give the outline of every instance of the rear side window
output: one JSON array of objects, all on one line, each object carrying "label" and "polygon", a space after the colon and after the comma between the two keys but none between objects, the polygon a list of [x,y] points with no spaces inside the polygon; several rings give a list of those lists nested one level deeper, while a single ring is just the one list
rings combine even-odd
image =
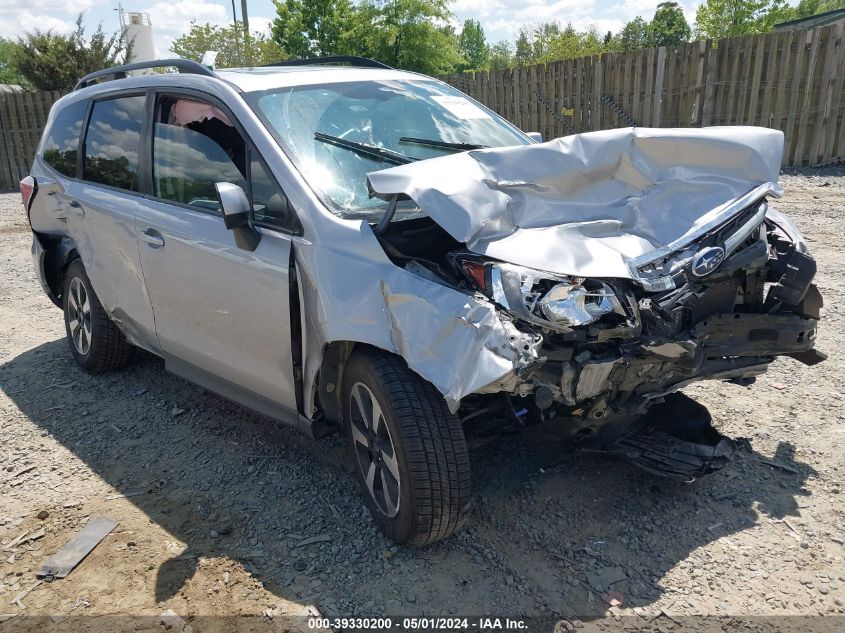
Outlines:
[{"label": "rear side window", "polygon": [[84,179],[89,181],[132,191],[139,191],[138,167],[139,163],[139,147],[144,114],[145,97],[141,96],[123,97],[94,102],[84,145]]},{"label": "rear side window", "polygon": [[62,174],[69,177],[75,177],[80,136],[88,101],[82,100],[69,105],[58,112],[44,144],[43,158],[45,162]]}]

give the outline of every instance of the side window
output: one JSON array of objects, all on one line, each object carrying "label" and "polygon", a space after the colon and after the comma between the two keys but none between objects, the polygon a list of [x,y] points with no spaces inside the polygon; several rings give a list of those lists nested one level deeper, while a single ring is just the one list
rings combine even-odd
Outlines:
[{"label": "side window", "polygon": [[145,96],[131,96],[98,101],[94,103],[84,145],[84,179],[93,182],[112,186],[132,191],[139,191],[138,169],[141,128],[143,123]]},{"label": "side window", "polygon": [[294,211],[290,208],[287,198],[275,181],[259,160],[252,158],[250,165],[250,169],[253,215],[255,221],[278,227],[288,231],[299,233],[300,226]]},{"label": "side window", "polygon": [[43,155],[45,162],[62,174],[69,177],[75,177],[80,136],[87,107],[87,100],[82,100],[67,106],[58,112],[45,141]]},{"label": "side window", "polygon": [[210,210],[220,209],[214,184],[221,181],[238,184],[246,191],[246,180],[228,153],[208,135],[187,127],[156,122],[153,143],[153,174],[155,193],[157,197]]}]

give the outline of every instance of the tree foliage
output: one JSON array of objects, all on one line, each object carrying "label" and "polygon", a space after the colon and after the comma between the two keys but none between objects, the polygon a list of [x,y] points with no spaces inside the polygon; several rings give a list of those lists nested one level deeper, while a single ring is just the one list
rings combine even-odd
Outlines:
[{"label": "tree foliage", "polygon": [[247,65],[260,65],[282,60],[289,57],[280,46],[260,32],[251,33],[245,49],[242,24],[238,22],[228,26],[216,26],[208,23],[202,24],[192,24],[189,32],[175,39],[170,47],[170,51],[183,58],[201,61],[207,51],[218,51],[215,67],[223,68]]},{"label": "tree foliage", "polygon": [[479,21],[472,19],[468,19],[464,21],[462,29],[458,39],[459,45],[459,50],[464,59],[459,70],[470,69],[483,69],[487,66],[490,55],[490,47],[488,46],[483,28]]},{"label": "tree foliage", "polygon": [[4,84],[19,85],[23,87],[29,86],[29,83],[19,70],[16,64],[16,59],[18,48],[18,43],[12,40],[4,38],[0,38],[0,84]]},{"label": "tree foliage", "polygon": [[131,44],[127,44],[119,32],[109,36],[103,31],[101,23],[91,36],[86,38],[82,20],[84,15],[78,14],[75,31],[66,36],[49,31],[34,30],[19,38],[14,54],[13,64],[19,74],[34,88],[40,90],[57,90],[66,92],[72,89],[80,77],[96,70],[124,63],[131,55]]},{"label": "tree foliage", "polygon": [[622,50],[637,50],[651,46],[651,37],[650,24],[639,15],[632,20],[626,23],[619,35],[619,44]]},{"label": "tree foliage", "polygon": [[677,46],[689,41],[691,34],[691,29],[678,2],[666,1],[658,4],[650,26],[650,46]]},{"label": "tree foliage", "polygon": [[354,8],[350,0],[273,0],[278,14],[271,24],[273,40],[292,57],[299,58],[339,54],[347,54],[344,47],[348,32],[354,28],[353,19]]},{"label": "tree foliage", "polygon": [[371,25],[367,42],[371,57],[395,67],[430,74],[451,72],[462,59],[458,50],[457,37],[448,21],[452,16],[448,0],[364,0],[359,5],[359,11],[369,12]]},{"label": "tree foliage", "polygon": [[277,16],[272,25],[272,39],[293,57],[303,57],[329,55],[363,55],[396,67],[432,74],[450,72],[461,62],[457,36],[448,21],[453,17],[447,0],[362,0],[354,4],[349,0],[276,0]]},{"label": "tree foliage", "polygon": [[508,68],[514,66],[514,56],[512,48],[509,42],[505,41],[501,41],[494,44],[489,47],[489,55],[487,67],[491,70],[498,70]]},{"label": "tree foliage", "polygon": [[705,37],[714,39],[769,31],[774,24],[789,18],[791,10],[786,0],[706,0],[698,8],[696,15],[696,32],[699,37]]},{"label": "tree foliage", "polygon": [[[599,33],[594,26],[581,32],[556,20],[521,26],[515,40],[488,44],[482,24],[477,19],[466,19],[457,34],[450,25],[454,19],[450,0],[274,0],[278,15],[272,25],[272,39],[288,56],[303,57],[322,55],[359,55],[373,58],[393,66],[433,74],[469,70],[497,69],[602,53],[615,50],[636,50],[654,46],[677,46],[689,41],[693,33],[679,2],[668,0],[658,4],[651,22],[638,15],[618,33]],[[695,36],[716,38],[747,33],[767,32],[777,22],[818,13],[845,5],[845,0],[801,0],[795,8],[785,0],[701,0],[696,22]]]}]

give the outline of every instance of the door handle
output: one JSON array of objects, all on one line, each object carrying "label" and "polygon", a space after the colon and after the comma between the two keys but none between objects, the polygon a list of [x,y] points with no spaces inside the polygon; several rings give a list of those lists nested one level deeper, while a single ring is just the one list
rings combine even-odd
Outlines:
[{"label": "door handle", "polygon": [[151,248],[158,248],[163,247],[165,242],[163,236],[159,232],[154,229],[149,228],[144,231],[141,235],[141,239],[147,243]]},{"label": "door handle", "polygon": [[72,212],[76,215],[80,217],[84,217],[85,213],[81,203],[75,200],[71,200],[68,204],[68,206]]}]

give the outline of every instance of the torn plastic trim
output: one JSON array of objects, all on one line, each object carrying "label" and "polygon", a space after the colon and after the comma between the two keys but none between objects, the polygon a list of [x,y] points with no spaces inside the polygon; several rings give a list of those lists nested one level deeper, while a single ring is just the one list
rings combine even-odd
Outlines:
[{"label": "torn plastic trim", "polygon": [[777,210],[769,206],[766,213],[765,219],[778,228],[791,240],[797,250],[802,253],[808,254],[808,249],[803,234],[791,218]]}]

